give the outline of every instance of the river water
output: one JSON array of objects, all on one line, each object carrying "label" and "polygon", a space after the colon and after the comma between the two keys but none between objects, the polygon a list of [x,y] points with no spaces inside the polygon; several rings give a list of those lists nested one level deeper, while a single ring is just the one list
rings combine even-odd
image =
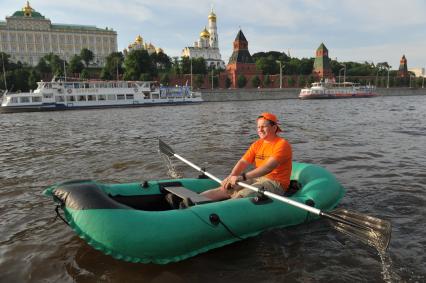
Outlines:
[{"label": "river water", "polygon": [[[0,114],[0,282],[284,282],[334,282],[339,281],[360,282],[426,282],[426,148],[426,96],[361,98],[360,99],[310,101],[290,100],[206,103],[196,106],[183,106],[34,113]],[[247,147],[256,138],[255,119],[263,111],[275,112],[282,122],[283,135],[292,143],[295,161],[319,164],[332,172],[347,190],[340,206],[391,221],[393,225],[392,239],[387,253],[379,255],[377,251],[330,228],[324,220],[287,229],[278,229],[266,232],[256,237],[205,253],[184,261],[167,265],[135,264],[118,261],[91,248],[55,216],[53,201],[42,195],[43,189],[55,182],[73,179],[94,179],[105,182],[129,182],[168,178],[168,170],[158,153],[157,137],[163,138],[176,152],[221,178],[225,176]],[[191,168],[177,161],[173,164],[182,176],[191,177],[199,175]]]}]

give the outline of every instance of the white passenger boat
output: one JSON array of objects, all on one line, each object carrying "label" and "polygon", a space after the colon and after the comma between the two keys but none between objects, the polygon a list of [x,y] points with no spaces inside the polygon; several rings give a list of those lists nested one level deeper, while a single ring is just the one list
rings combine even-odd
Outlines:
[{"label": "white passenger boat", "polygon": [[347,82],[339,83],[328,81],[324,82],[317,82],[313,83],[311,87],[302,89],[299,95],[299,99],[323,99],[346,98],[371,97],[378,96],[375,92],[375,87],[370,85],[366,86],[362,86],[358,83]]},{"label": "white passenger boat", "polygon": [[58,110],[85,109],[101,108],[124,107],[133,107],[163,105],[190,104],[203,102],[200,93],[192,92],[188,86],[166,87],[159,86],[158,82],[152,81],[66,81],[54,79],[50,82],[38,82],[38,87],[33,91],[26,93],[4,93],[1,105],[1,111],[6,112],[29,111]]}]

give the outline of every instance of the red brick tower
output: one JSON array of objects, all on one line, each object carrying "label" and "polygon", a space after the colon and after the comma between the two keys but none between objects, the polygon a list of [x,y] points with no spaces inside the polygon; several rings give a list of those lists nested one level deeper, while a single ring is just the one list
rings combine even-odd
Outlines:
[{"label": "red brick tower", "polygon": [[248,47],[248,42],[245,37],[242,31],[240,29],[233,43],[233,52],[231,56],[228,64],[226,68],[227,73],[231,80],[231,87],[236,88],[237,86],[237,80],[239,75],[242,75],[246,77],[247,81],[252,77],[261,73],[257,70],[254,62],[249,52]]},{"label": "red brick tower", "polygon": [[316,51],[316,57],[314,63],[314,67],[313,74],[317,77],[321,79],[324,78],[332,78],[333,76],[330,65],[330,60],[328,56],[328,50],[322,42],[321,44]]},{"label": "red brick tower", "polygon": [[403,55],[400,61],[399,69],[397,75],[398,77],[403,78],[407,78],[409,76],[408,71],[407,64],[407,60],[405,56],[406,55]]}]

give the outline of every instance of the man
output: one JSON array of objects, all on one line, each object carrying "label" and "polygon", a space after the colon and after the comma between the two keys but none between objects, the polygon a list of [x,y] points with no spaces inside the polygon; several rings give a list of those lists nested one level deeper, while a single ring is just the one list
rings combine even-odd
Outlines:
[{"label": "man", "polygon": [[[266,190],[276,194],[283,195],[289,186],[292,167],[292,152],[291,145],[283,138],[277,135],[281,130],[278,124],[277,117],[273,114],[265,112],[260,115],[257,119],[257,132],[259,139],[253,143],[242,157],[233,168],[229,176],[224,180],[219,188],[210,190],[202,193],[205,196],[214,200],[219,200],[232,198],[247,197],[256,193],[252,190],[238,186],[236,182],[243,182]],[[252,170],[244,172],[251,163],[256,167]]]}]

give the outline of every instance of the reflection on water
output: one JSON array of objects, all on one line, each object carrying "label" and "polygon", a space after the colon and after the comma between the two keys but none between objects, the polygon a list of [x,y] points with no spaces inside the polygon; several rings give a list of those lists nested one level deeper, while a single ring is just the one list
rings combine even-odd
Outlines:
[{"label": "reflection on water", "polygon": [[[425,232],[426,174],[425,144],[426,140],[426,96],[408,97],[380,97],[369,99],[314,101],[287,100],[219,103],[207,103],[196,106],[187,106],[9,114],[0,117],[0,282],[141,282],[235,282],[272,282],[295,281],[304,282],[415,281],[422,282],[426,280]],[[158,136],[168,143],[181,155],[219,177],[226,176],[256,135],[254,118],[263,111],[274,112],[280,118],[285,137],[293,144],[294,160],[319,164],[332,171],[348,191],[340,206],[392,221],[393,232],[389,250],[386,254],[379,254],[365,245],[333,230],[322,220],[306,225],[269,231],[257,237],[206,253],[181,262],[164,266],[133,264],[117,261],[92,249],[59,220],[53,221],[55,216],[53,202],[42,195],[42,190],[53,183],[73,179],[93,179],[105,182],[141,182],[145,180],[198,176],[197,171],[180,162],[165,163],[158,154]]]}]

